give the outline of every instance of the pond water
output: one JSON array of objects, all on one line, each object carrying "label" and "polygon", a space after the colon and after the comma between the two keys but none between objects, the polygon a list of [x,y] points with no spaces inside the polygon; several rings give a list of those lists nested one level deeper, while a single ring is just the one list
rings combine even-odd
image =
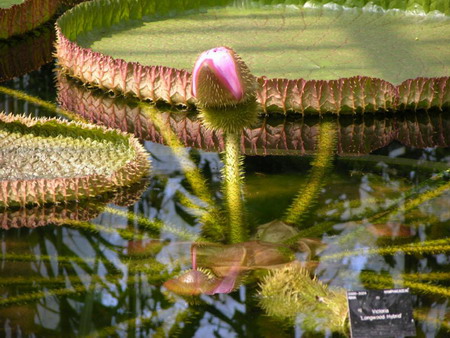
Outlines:
[{"label": "pond water", "polygon": [[[243,200],[241,210],[225,204],[223,170],[224,136],[205,129],[193,111],[187,112],[164,106],[152,108],[152,114],[140,109],[135,101],[112,97],[97,90],[91,90],[55,72],[55,64],[49,63],[36,70],[0,84],[56,103],[90,121],[131,132],[138,136],[148,152],[152,167],[148,176],[135,187],[75,203],[0,210],[0,336],[159,336],[234,337],[344,336],[349,333],[347,323],[334,333],[329,324],[347,317],[345,298],[336,297],[346,290],[356,290],[407,287],[411,290],[417,336],[442,337],[449,335],[450,260],[448,253],[450,230],[449,168],[450,164],[450,111],[355,116],[336,118],[270,116],[261,118],[257,125],[245,131],[240,145],[243,151]],[[40,106],[0,93],[0,111],[39,117],[56,115]],[[316,309],[299,296],[311,297],[311,291],[298,281],[305,270],[328,286],[324,292],[316,281],[309,281],[333,306],[324,310]],[[215,228],[224,210],[235,210],[242,219],[244,244],[229,239],[227,229]],[[206,283],[187,286],[188,270],[194,266],[209,270]],[[282,268],[293,273],[293,280],[276,274]],[[167,133],[177,136],[177,141],[168,141]],[[316,320],[312,326],[306,323],[311,317]],[[319,141],[329,139],[328,148]],[[283,302],[290,311],[281,311]],[[330,308],[343,310],[334,314]],[[175,278],[185,276],[184,282]]]}]

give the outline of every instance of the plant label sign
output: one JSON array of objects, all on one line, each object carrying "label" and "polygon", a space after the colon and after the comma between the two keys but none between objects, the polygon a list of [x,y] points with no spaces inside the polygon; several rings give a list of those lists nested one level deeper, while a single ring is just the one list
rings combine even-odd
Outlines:
[{"label": "plant label sign", "polygon": [[416,336],[416,331],[414,321],[412,315],[412,302],[408,287],[401,289],[374,290],[356,291],[347,291],[347,297],[348,301],[351,330],[351,334],[353,338],[377,337],[397,337]]}]

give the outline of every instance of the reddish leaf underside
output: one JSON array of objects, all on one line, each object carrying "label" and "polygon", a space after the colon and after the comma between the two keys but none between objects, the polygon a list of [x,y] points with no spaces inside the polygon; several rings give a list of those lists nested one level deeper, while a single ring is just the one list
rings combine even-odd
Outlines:
[{"label": "reddish leaf underside", "polygon": [[[370,114],[359,118],[341,117],[337,120],[337,153],[342,155],[349,154],[359,155],[368,153],[384,146],[395,140],[399,141],[406,145],[422,148],[429,147],[445,147],[450,145],[450,136],[447,131],[450,127],[450,119],[443,113],[430,114],[422,113],[408,117],[398,115],[391,119],[378,118]],[[58,75],[58,101],[65,109],[77,112],[89,121],[135,134],[137,137],[159,143],[165,142],[157,127],[140,107],[132,105],[128,105],[126,100],[118,100],[91,90],[77,84],[63,75]],[[320,125],[318,119],[279,120],[269,117],[262,119],[258,125],[244,130],[242,134],[242,151],[249,155],[260,154],[313,154],[316,148]],[[210,151],[222,151],[224,147],[224,141],[222,133],[206,129],[195,115],[188,115],[162,110],[160,113],[166,127],[173,130],[184,145]]]}]

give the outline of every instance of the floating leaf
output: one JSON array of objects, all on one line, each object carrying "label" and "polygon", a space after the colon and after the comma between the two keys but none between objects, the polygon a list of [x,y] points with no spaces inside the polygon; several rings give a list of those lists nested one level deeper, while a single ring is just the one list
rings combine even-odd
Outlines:
[{"label": "floating leaf", "polygon": [[162,100],[171,104],[192,105],[197,102],[191,95],[191,71],[195,59],[202,51],[219,46],[227,45],[234,48],[258,78],[257,98],[262,111],[317,113],[331,112],[339,114],[385,110],[442,108],[450,104],[450,89],[448,73],[449,50],[444,48],[450,35],[449,14],[450,10],[445,0],[427,1],[418,0],[399,3],[395,1],[375,2],[384,8],[399,10],[387,11],[363,1],[337,1],[352,9],[334,5],[323,5],[326,1],[316,1],[318,8],[304,7],[305,0],[293,1],[290,6],[274,6],[274,2],[247,3],[233,6],[231,1],[224,0],[191,2],[167,1],[163,4],[150,0],[103,0],[79,5],[61,17],[57,24],[57,59],[65,71],[75,77],[104,89],[155,101]]},{"label": "floating leaf", "polygon": [[56,12],[60,3],[59,0],[3,0],[0,6],[0,39],[5,39],[15,35],[22,34],[32,30],[50,19]]},{"label": "floating leaf", "polygon": [[98,195],[108,191],[112,191],[122,186],[128,186],[140,180],[147,172],[149,165],[146,152],[136,139],[118,131],[97,126],[53,119],[37,119],[0,114],[0,207],[31,204],[53,203],[80,199]]}]

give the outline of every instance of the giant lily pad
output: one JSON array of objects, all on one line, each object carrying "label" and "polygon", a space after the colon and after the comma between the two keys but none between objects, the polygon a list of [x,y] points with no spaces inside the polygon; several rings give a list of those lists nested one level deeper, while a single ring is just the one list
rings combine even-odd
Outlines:
[{"label": "giant lily pad", "polygon": [[57,23],[58,38],[57,51],[58,60],[65,71],[74,76],[105,89],[136,96],[144,99],[163,100],[172,104],[196,104],[191,94],[189,70],[193,67],[195,57],[204,50],[220,45],[232,46],[249,65],[258,81],[257,98],[263,111],[332,112],[342,113],[384,110],[442,108],[450,103],[450,86],[449,82],[450,52],[445,46],[449,43],[450,29],[449,6],[447,2],[418,0],[406,2],[388,1],[375,1],[380,6],[366,5],[365,1],[336,1],[351,7],[344,7],[324,1],[307,2],[301,0],[277,5],[272,1],[236,5],[231,1],[200,1],[188,4],[176,1],[159,2],[150,0],[103,0],[83,4],[66,13]]},{"label": "giant lily pad", "polygon": [[147,172],[149,164],[146,153],[137,140],[118,131],[91,125],[72,122],[65,122],[54,119],[36,119],[0,114],[0,207],[33,204],[54,203],[81,199],[98,195],[122,186],[127,186],[141,179]]},{"label": "giant lily pad", "polygon": [[5,39],[15,35],[22,34],[32,30],[50,19],[56,12],[60,4],[60,0],[3,0],[0,4],[0,39]]}]

